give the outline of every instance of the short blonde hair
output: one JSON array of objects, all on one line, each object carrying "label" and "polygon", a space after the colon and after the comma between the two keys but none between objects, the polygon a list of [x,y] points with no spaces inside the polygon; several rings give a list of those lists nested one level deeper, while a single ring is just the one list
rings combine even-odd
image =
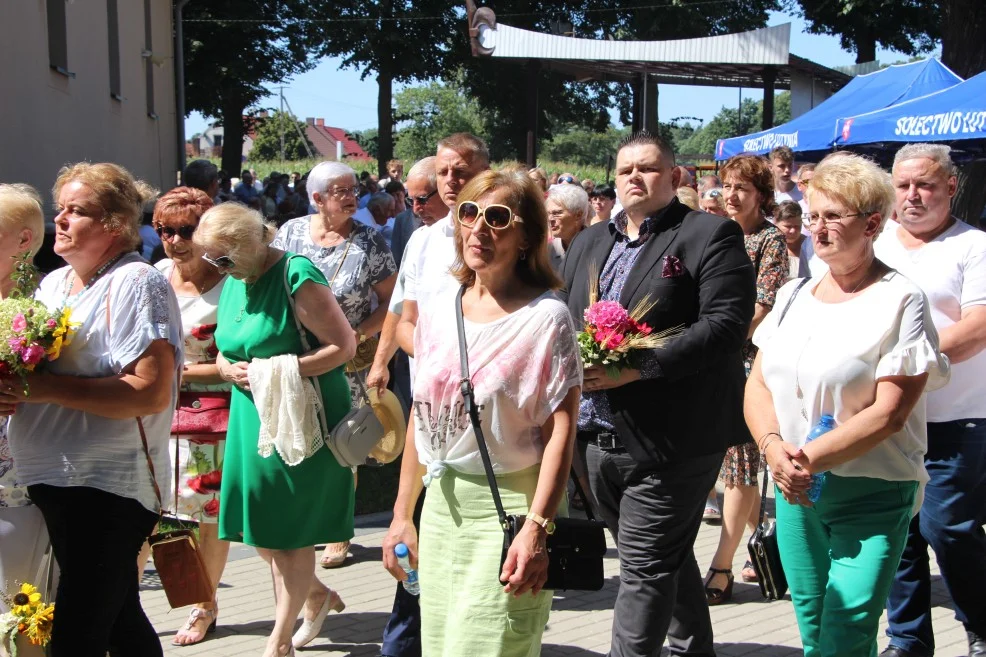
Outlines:
[{"label": "short blonde hair", "polygon": [[[469,181],[458,194],[456,207],[452,210],[457,213],[458,205],[466,201],[475,201],[492,192],[506,192],[503,202],[523,219],[523,223],[514,224],[514,228],[522,230],[527,238],[528,246],[525,258],[517,263],[517,275],[525,283],[533,287],[557,290],[563,284],[552,268],[547,246],[548,234],[548,222],[543,195],[540,189],[524,170],[517,168],[486,170]],[[462,285],[471,285],[475,280],[475,273],[463,262],[463,243],[460,224],[454,217],[455,231],[454,239],[456,254],[456,260],[450,271]]]},{"label": "short blonde hair", "polygon": [[202,215],[197,228],[193,235],[193,242],[203,248],[216,247],[236,263],[236,269],[248,268],[253,264],[266,258],[266,247],[273,241],[277,230],[274,224],[266,222],[261,213],[238,202],[227,202],[213,207]]},{"label": "short blonde hair", "polygon": [[699,197],[697,191],[696,191],[690,187],[679,187],[676,191],[677,197],[680,202],[693,210],[699,210]]},{"label": "short blonde hair", "polygon": [[0,184],[0,227],[11,232],[26,229],[31,230],[32,238],[28,250],[32,257],[37,253],[43,243],[44,235],[44,219],[40,195],[34,188],[26,184]]},{"label": "short blonde hair", "polygon": [[148,183],[137,179],[126,169],[116,164],[79,162],[64,167],[60,170],[52,191],[56,203],[62,187],[72,182],[78,182],[87,186],[92,190],[103,213],[100,221],[109,231],[118,233],[128,248],[135,248],[142,242],[139,232],[144,205],[158,195],[156,190]]},{"label": "short blonde hair", "polygon": [[528,176],[537,183],[542,190],[546,192],[548,188],[547,176],[545,170],[539,167],[535,167],[528,171]]},{"label": "short blonde hair", "polygon": [[816,168],[807,192],[809,207],[815,204],[811,201],[819,192],[839,201],[850,209],[865,214],[879,213],[881,220],[881,228],[889,217],[895,202],[895,193],[890,175],[871,160],[857,155],[847,153],[834,157],[826,157]]}]

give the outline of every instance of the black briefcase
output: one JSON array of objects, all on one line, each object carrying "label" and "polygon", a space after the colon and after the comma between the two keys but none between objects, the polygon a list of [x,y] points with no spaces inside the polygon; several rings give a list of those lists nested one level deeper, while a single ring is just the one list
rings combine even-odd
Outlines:
[{"label": "black briefcase", "polygon": [[764,480],[763,484],[760,515],[758,525],[748,543],[748,548],[751,561],[758,576],[758,580],[762,595],[768,600],[777,600],[783,598],[789,588],[781,562],[776,532],[776,521],[765,519],[766,494],[768,477],[766,470],[763,474]]}]

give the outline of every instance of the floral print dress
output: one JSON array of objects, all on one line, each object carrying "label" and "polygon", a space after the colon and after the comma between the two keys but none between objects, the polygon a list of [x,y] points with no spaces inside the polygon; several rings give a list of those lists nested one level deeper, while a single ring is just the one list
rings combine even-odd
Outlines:
[{"label": "floral print dress", "polygon": [[[783,236],[777,228],[765,220],[757,230],[744,236],[744,240],[747,253],[754,265],[756,273],[756,302],[769,310],[773,307],[776,293],[788,279],[789,263],[786,243]],[[731,447],[727,450],[719,478],[727,486],[741,485],[750,486],[757,486],[757,474],[761,465],[760,453],[754,441],[739,446]],[[742,349],[745,373],[748,377],[758,350],[749,338]]]},{"label": "floral print dress", "polygon": [[[170,442],[170,452],[171,464],[175,463],[177,449],[178,475],[179,484],[177,508],[172,504],[172,511],[176,511],[178,518],[213,524],[218,522],[220,488],[225,447],[225,439],[209,443],[194,442],[172,436]],[[227,279],[224,277],[220,282],[200,296],[177,296],[183,324],[185,365],[214,362],[218,354],[214,338],[219,297]],[[232,387],[229,383],[215,384],[201,384],[183,383],[181,391],[229,391]],[[172,260],[163,260],[156,265],[170,281],[173,265]],[[174,482],[171,480],[166,496],[174,496]]]}]

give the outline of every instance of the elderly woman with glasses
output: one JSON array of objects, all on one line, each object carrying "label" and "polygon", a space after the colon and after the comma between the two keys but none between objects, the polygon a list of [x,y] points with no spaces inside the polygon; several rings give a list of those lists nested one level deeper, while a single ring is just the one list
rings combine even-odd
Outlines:
[{"label": "elderly woman with glasses", "polygon": [[573,240],[586,226],[590,211],[588,195],[585,190],[576,185],[559,185],[551,188],[548,192],[545,202],[550,232],[549,250],[555,272],[560,274],[564,261],[564,255]]},{"label": "elderly woman with glasses", "polygon": [[[203,259],[203,249],[192,240],[201,216],[213,206],[213,201],[204,191],[189,187],[178,187],[163,195],[156,203],[153,216],[153,228],[161,239],[166,258],[155,265],[168,280],[178,299],[184,338],[184,363],[182,375],[182,395],[195,399],[200,393],[227,406],[231,386],[220,377],[216,363],[215,334],[219,301],[227,276]],[[218,538],[218,514],[225,436],[182,435],[173,433],[171,441],[171,463],[177,462],[178,499],[174,511],[179,518],[198,522],[200,551],[214,586],[218,588],[229,550],[229,543]],[[171,643],[180,646],[199,643],[216,628],[218,605],[216,600],[203,600],[193,607],[186,622]],[[178,413],[179,424],[172,429],[181,428],[182,413]]]},{"label": "elderly woman with glasses", "polygon": [[[876,654],[879,621],[905,545],[910,520],[920,507],[923,486],[928,480],[923,458],[927,448],[925,393],[947,383],[950,364],[941,353],[927,298],[916,285],[875,257],[873,245],[894,205],[894,191],[888,175],[872,162],[853,154],[820,162],[808,190],[811,212],[808,219],[817,255],[830,266],[826,275],[787,283],[777,294],[777,304],[753,335],[760,349],[748,380],[744,404],[746,420],[770,468],[776,487],[777,536],[783,568],[790,588],[806,657],[870,657]],[[826,415],[831,429],[820,435],[814,429]],[[813,476],[825,476],[812,488]]]},{"label": "elderly woman with glasses", "polygon": [[[322,162],[313,168],[307,179],[307,189],[311,203],[317,209],[315,214],[287,221],[278,231],[273,243],[274,247],[306,256],[321,270],[354,331],[358,344],[370,339],[366,346],[376,345],[375,337],[381,330],[396,280],[396,264],[386,240],[380,231],[353,219],[357,206],[358,183],[355,171],[340,162]],[[351,365],[348,372],[354,405],[363,404],[356,377],[365,377],[374,355],[370,353]],[[340,567],[348,556],[349,542],[326,545],[320,563],[323,568]]]},{"label": "elderly woman with glasses", "polygon": [[280,448],[262,453],[257,447],[263,423],[249,381],[272,371],[265,360],[287,354],[297,355],[297,373],[302,379],[317,377],[326,427],[332,428],[349,410],[351,403],[343,366],[355,353],[355,337],[323,274],[311,261],[270,246],[275,230],[258,212],[234,202],[217,206],[203,214],[193,240],[204,252],[202,258],[229,275],[219,302],[216,340],[219,375],[233,386],[219,510],[219,538],[253,545],[270,565],[275,587],[275,624],[264,654],[269,657],[292,654],[298,639],[291,634],[305,600],[318,592],[325,601],[319,613],[344,609],[341,598],[314,578],[314,544],[326,541],[344,541],[352,537],[354,496],[351,470],[340,465],[324,445],[300,455],[297,461]]},{"label": "elderly woman with glasses", "polygon": [[177,301],[165,277],[136,253],[142,209],[156,192],[118,165],[79,163],[62,168],[53,189],[56,206],[54,251],[69,264],[45,277],[34,297],[55,313],[70,308],[75,338],[63,345],[57,358],[22,381],[17,377],[0,380],[0,413],[11,415],[8,438],[18,477],[43,515],[61,576],[55,601],[59,620],[53,625],[51,649],[53,657],[103,657],[107,654],[162,656],[161,642],[140,606],[137,554],[158,520],[169,478],[168,439],[178,392],[177,383],[182,361],[181,322]]},{"label": "elderly woman with glasses", "polygon": [[[384,565],[399,580],[405,577],[394,556],[394,546],[404,542],[420,572],[422,642],[430,655],[469,655],[473,657],[526,657],[540,654],[540,641],[551,606],[551,592],[541,590],[547,578],[546,538],[554,517],[564,511],[564,493],[570,469],[581,384],[581,365],[573,324],[566,306],[551,292],[562,284],[549,265],[546,245],[548,224],[539,187],[520,169],[480,173],[457,194],[454,274],[463,287],[461,302],[468,363],[480,420],[506,512],[528,518],[510,547],[501,571],[500,560],[503,537],[474,432],[461,400],[459,343],[456,327],[456,289],[434,303],[437,312],[420,317],[415,336],[414,422],[409,427],[393,521],[383,545]],[[420,549],[411,516],[425,477],[429,489],[420,522]]]}]

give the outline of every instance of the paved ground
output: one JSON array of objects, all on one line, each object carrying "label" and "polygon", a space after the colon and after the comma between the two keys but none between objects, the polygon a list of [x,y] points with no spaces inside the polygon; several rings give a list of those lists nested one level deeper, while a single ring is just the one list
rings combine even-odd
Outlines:
[{"label": "paved ground", "polygon": [[[170,646],[171,637],[186,617],[187,609],[170,610],[152,568],[145,574],[143,604],[162,639],[166,655],[188,657],[199,655],[249,657],[260,655],[272,625],[273,604],[269,570],[252,549],[240,547],[233,549],[219,595],[221,609],[217,633],[198,646],[182,648]],[[329,616],[318,639],[298,653],[336,657],[372,657],[378,654],[380,637],[391,608],[395,582],[381,567],[381,544],[389,520],[386,516],[362,517],[350,559],[344,567],[330,571],[318,569],[321,579],[340,592],[348,607],[343,613]],[[797,626],[790,601],[764,602],[756,585],[737,582],[732,603],[711,609],[718,654],[722,657],[788,657],[802,654]],[[602,592],[560,594],[555,598],[550,623],[544,636],[543,657],[601,657],[607,653],[612,619],[612,607],[618,584],[618,565],[615,549],[610,549],[606,562],[607,582]],[[935,574],[934,617],[939,657],[957,657],[967,654],[964,630],[954,619],[949,597]],[[694,548],[701,567],[707,566],[716,547],[719,534],[719,527],[704,524]],[[738,555],[733,569],[738,573],[745,559],[745,544]]]}]

